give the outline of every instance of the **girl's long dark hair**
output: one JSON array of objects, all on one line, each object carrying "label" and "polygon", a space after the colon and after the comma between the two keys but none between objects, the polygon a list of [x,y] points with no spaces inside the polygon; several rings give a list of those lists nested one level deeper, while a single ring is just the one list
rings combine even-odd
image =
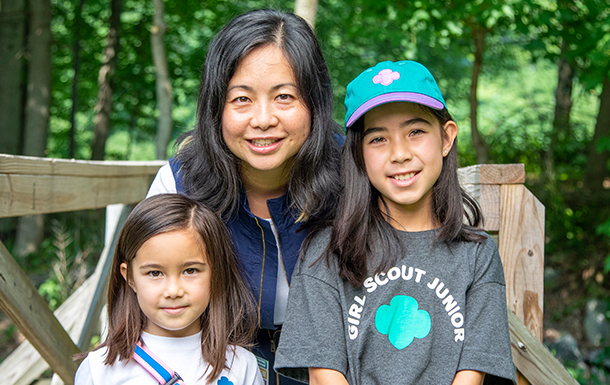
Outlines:
[{"label": "girl's long dark hair", "polygon": [[[338,258],[339,275],[356,287],[360,286],[368,275],[367,260],[371,252],[381,254],[381,262],[376,269],[376,274],[390,267],[404,251],[400,241],[398,232],[391,226],[379,205],[383,200],[381,194],[372,186],[367,175],[363,156],[362,143],[364,126],[362,117],[348,129],[342,153],[341,175],[343,188],[340,194],[337,211],[333,224],[330,241],[326,251],[326,259]],[[476,201],[461,188],[458,178],[457,137],[448,155],[444,157],[441,173],[433,187],[432,196],[432,215],[440,226],[437,240],[449,243],[456,241],[466,241],[481,242],[485,237],[475,228],[482,223],[481,211]],[[453,120],[447,109],[437,110],[422,106],[420,107],[433,116],[443,128],[446,122]]]},{"label": "girl's long dark hair", "polygon": [[203,69],[197,110],[198,120],[195,128],[179,138],[177,158],[180,162],[184,189],[194,199],[205,204],[225,219],[235,213],[240,202],[242,181],[240,175],[240,161],[228,148],[223,140],[221,119],[226,100],[227,86],[242,59],[256,48],[272,44],[280,49],[292,67],[300,95],[311,115],[311,127],[309,135],[299,152],[295,155],[288,178],[287,189],[293,210],[301,220],[326,214],[336,195],[338,183],[339,147],[334,139],[333,132],[339,132],[339,125],[332,119],[333,99],[330,76],[315,34],[303,19],[295,15],[272,10],[257,10],[240,15],[228,23],[217,35],[210,46]]},{"label": "girl's long dark hair", "polygon": [[202,334],[201,346],[203,359],[209,364],[211,370],[207,378],[211,381],[219,375],[226,365],[226,352],[229,345],[249,346],[252,340],[257,321],[253,298],[250,290],[242,278],[237,257],[234,253],[227,229],[217,215],[201,204],[181,194],[163,194],[148,198],[137,205],[131,213],[120,233],[114,256],[110,277],[107,302],[109,323],[107,340],[100,346],[109,348],[104,364],[113,365],[117,358],[123,361],[129,361],[146,325],[147,319],[139,306],[136,295],[121,274],[120,267],[123,262],[128,266],[128,278],[131,274],[131,264],[141,246],[149,239],[156,235],[179,230],[192,230],[200,237],[211,271],[210,302],[200,319]]}]

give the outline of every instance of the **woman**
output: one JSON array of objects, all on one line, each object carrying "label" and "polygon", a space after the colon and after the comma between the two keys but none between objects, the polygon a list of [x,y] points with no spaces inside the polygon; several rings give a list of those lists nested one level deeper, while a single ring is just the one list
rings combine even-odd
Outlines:
[{"label": "woman", "polygon": [[314,33],[304,20],[292,14],[268,10],[257,10],[236,17],[221,30],[211,44],[204,65],[198,102],[198,121],[195,128],[180,138],[176,157],[160,170],[149,191],[149,196],[166,192],[182,192],[205,204],[221,216],[231,232],[233,242],[258,305],[259,327],[255,350],[263,376],[272,384],[297,384],[291,380],[279,377],[273,370],[274,354],[284,316],[290,279],[309,225],[328,219],[338,187],[339,147],[344,139],[337,134],[341,128],[332,120],[332,90],[327,68]]}]

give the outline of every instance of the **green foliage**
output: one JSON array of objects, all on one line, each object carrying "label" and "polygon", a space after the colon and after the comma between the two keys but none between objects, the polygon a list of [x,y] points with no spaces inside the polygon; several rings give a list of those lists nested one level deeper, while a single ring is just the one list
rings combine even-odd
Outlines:
[{"label": "green foliage", "polygon": [[39,288],[39,292],[47,301],[54,311],[76,289],[83,283],[87,276],[87,266],[84,260],[90,255],[90,250],[79,250],[74,254],[68,254],[70,245],[73,243],[73,239],[64,223],[54,220],[52,224],[53,240],[56,258],[52,263],[52,267],[54,276],[48,278]]},{"label": "green foliage", "polygon": [[12,323],[2,330],[2,334],[0,337],[0,345],[6,344],[8,341],[12,340],[15,335],[18,331],[17,327],[13,324]]}]

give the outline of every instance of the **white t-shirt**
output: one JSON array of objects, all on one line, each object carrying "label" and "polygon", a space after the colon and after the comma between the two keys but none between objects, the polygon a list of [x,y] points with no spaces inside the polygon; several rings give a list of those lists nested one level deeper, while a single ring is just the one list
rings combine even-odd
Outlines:
[{"label": "white t-shirt", "polygon": [[[180,338],[161,337],[142,332],[142,338],[146,346],[163,362],[182,377],[186,385],[207,384],[206,371],[207,363],[201,358],[201,333],[191,336]],[[107,349],[103,348],[89,353],[79,367],[75,377],[75,385],[158,385],[157,381],[139,364],[133,359],[127,362],[117,361],[114,365],[110,366],[104,364]],[[224,369],[219,376],[210,384],[219,385],[262,385],[263,381],[254,355],[242,347],[235,347],[235,354],[230,347],[226,355],[227,365],[230,369]]]}]

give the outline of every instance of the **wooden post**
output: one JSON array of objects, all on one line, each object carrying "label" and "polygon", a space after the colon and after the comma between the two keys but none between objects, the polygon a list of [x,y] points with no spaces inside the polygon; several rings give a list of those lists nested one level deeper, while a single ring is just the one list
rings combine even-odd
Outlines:
[{"label": "wooden post", "polygon": [[79,353],[79,349],[75,345],[30,281],[1,242],[0,243],[0,307],[16,325],[20,331],[39,352],[43,358],[47,361],[55,373],[59,375],[66,384],[73,384],[77,364],[72,358],[74,354]]},{"label": "wooden post", "polygon": [[503,262],[507,287],[507,302],[509,307],[523,322],[538,340],[542,341],[543,330],[544,250],[544,223],[545,211],[544,207],[533,194],[522,185],[502,185],[500,190],[502,217],[499,234],[499,250]]},{"label": "wooden post", "polygon": [[541,342],[542,340],[543,308],[544,225],[544,207],[523,184],[525,180],[524,164],[504,164],[502,165],[477,165],[459,169],[460,183],[480,204],[485,219],[484,230],[498,234],[498,248],[503,263],[507,290],[507,305],[524,323]]},{"label": "wooden post", "polygon": [[[524,164],[514,164],[492,165],[483,164],[459,169],[460,184],[479,202],[485,219],[483,229],[497,235],[497,242],[504,269],[506,284],[507,304],[511,314],[511,341],[515,340],[515,325],[517,317],[525,324],[538,341],[542,341],[543,310],[544,221],[544,207],[523,184],[525,180]],[[513,356],[517,369],[518,385],[529,385],[532,378],[532,362],[525,362],[517,357],[513,345]],[[540,343],[536,348],[539,352],[545,349]],[[544,368],[544,363],[535,362],[540,368]],[[534,384],[547,384],[536,380]]]}]

